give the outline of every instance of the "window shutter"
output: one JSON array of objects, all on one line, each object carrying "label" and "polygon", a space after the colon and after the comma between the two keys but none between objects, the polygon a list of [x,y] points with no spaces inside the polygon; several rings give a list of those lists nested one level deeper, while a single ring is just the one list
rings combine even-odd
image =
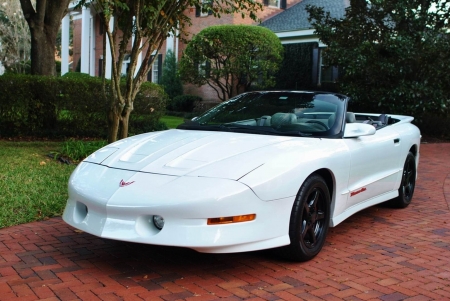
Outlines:
[{"label": "window shutter", "polygon": [[158,54],[158,78],[157,82],[158,84],[161,83],[162,71],[162,54]]},{"label": "window shutter", "polygon": [[195,6],[195,15],[196,17],[200,17],[201,13],[201,7],[197,6]]},{"label": "window shutter", "polygon": [[320,67],[320,59],[319,54],[320,56],[320,52],[319,48],[315,47],[312,51],[312,84],[313,86],[317,86],[318,84],[318,79],[319,73],[318,71]]},{"label": "window shutter", "polygon": [[268,6],[269,4],[269,0],[264,0],[263,2],[264,6]]},{"label": "window shutter", "polygon": [[332,69],[332,80],[333,82],[337,82],[339,77],[339,68],[337,66],[333,66]]},{"label": "window shutter", "polygon": [[285,0],[280,0],[280,8],[282,9],[286,9],[287,5],[287,1]]},{"label": "window shutter", "polygon": [[98,77],[102,77],[103,65],[103,60],[101,57],[98,61]]}]

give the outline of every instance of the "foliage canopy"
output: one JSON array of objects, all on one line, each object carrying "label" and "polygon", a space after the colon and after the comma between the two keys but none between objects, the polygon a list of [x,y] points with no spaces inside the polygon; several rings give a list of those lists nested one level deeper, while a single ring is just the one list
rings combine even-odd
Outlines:
[{"label": "foliage canopy", "polygon": [[441,113],[448,114],[450,102],[450,64],[448,64],[450,57],[450,37],[448,31],[450,13],[449,9],[450,1],[446,0],[351,0],[344,19],[334,19],[321,8],[312,6],[307,7],[310,16],[310,20],[320,38],[328,47],[325,52],[325,58],[330,65],[341,67],[343,72],[340,81],[340,91],[352,96],[356,106],[366,109],[414,115],[419,118],[425,112]]},{"label": "foliage canopy", "polygon": [[21,9],[19,1],[7,0],[0,5],[0,62],[5,67],[8,72],[21,73],[25,73],[29,68],[28,64],[30,59],[31,41],[29,28]]},{"label": "foliage canopy", "polygon": [[217,93],[219,99],[223,101],[241,92],[249,90],[253,86],[257,88],[272,87],[275,83],[274,77],[282,60],[283,54],[283,48],[279,39],[272,31],[263,27],[247,25],[218,25],[205,28],[190,41],[180,62],[180,72],[184,80],[200,86],[206,84],[213,88]]},{"label": "foliage canopy", "polygon": [[[107,50],[112,55],[112,93],[114,97],[110,99],[110,106],[108,114],[108,142],[127,137],[129,116],[133,109],[133,101],[149,71],[157,53],[169,35],[186,34],[187,27],[192,23],[186,11],[194,6],[200,8],[204,11],[210,11],[215,17],[219,17],[223,14],[232,14],[239,13],[256,21],[256,11],[262,8],[262,4],[252,0],[213,0],[209,1],[195,0],[99,0],[91,2],[90,0],[79,0],[78,4],[88,6],[94,9],[99,15],[111,48]],[[126,83],[123,89],[120,84],[122,73],[121,67],[126,56],[130,59],[125,78]],[[139,57],[142,57],[142,63],[138,65]],[[104,55],[106,58],[106,51],[104,47]]]}]

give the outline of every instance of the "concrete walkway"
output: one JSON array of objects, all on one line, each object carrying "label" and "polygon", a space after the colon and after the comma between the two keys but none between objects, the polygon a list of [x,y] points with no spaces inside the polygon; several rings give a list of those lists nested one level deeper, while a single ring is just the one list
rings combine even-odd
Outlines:
[{"label": "concrete walkway", "polygon": [[450,144],[422,144],[419,176],[413,201],[409,208],[397,210],[378,205],[358,213],[336,227],[330,230],[325,247],[314,260],[303,263],[286,262],[276,257],[269,251],[264,251],[238,254],[202,254],[186,249],[152,246],[106,240],[78,232],[67,225],[59,218],[7,228],[0,230],[0,300],[190,300],[194,301],[215,300],[450,300]]}]

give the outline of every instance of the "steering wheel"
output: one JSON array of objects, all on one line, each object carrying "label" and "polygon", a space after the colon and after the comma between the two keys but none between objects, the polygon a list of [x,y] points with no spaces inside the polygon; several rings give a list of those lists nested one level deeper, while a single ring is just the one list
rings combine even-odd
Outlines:
[{"label": "steering wheel", "polygon": [[317,124],[321,126],[326,130],[328,130],[328,126],[323,123],[323,122],[316,120],[309,120],[305,122],[308,123],[312,123]]}]

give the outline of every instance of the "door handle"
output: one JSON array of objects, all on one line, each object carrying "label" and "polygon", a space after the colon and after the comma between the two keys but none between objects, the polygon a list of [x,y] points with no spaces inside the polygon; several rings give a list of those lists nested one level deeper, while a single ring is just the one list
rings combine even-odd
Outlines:
[{"label": "door handle", "polygon": [[395,145],[396,144],[400,142],[400,138],[395,138],[394,141]]}]

